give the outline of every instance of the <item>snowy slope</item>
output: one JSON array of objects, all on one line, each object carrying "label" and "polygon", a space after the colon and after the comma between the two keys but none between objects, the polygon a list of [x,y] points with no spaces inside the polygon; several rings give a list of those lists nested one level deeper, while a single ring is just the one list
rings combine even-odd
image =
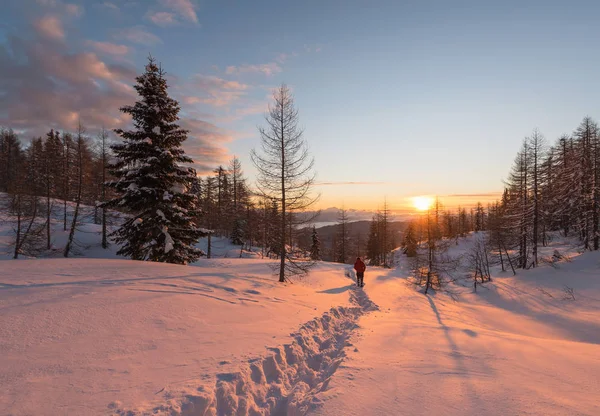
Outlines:
[{"label": "snowy slope", "polygon": [[[540,253],[547,258],[557,249],[573,261],[513,274],[493,269],[494,281],[472,293],[472,286],[452,286],[457,301],[440,292],[426,297],[408,282],[409,266],[399,253],[394,270],[368,268],[364,290],[356,289],[340,264],[320,263],[306,279],[283,285],[276,282],[268,261],[257,253],[243,252],[223,239],[213,238],[212,253],[217,258],[186,266],[128,261],[115,255],[116,247],[100,249],[99,225],[83,224],[78,231],[75,258],[65,259],[60,256],[67,235],[57,214],[53,223],[53,250],[36,259],[10,260],[12,233],[10,221],[0,222],[0,282],[0,415],[127,415],[132,414],[195,415],[311,414],[316,415],[595,415],[600,414],[600,291],[600,253],[581,254],[559,238]],[[461,255],[473,244],[473,235],[450,248],[451,255]],[[574,297],[568,300],[565,286],[572,288]],[[206,238],[198,246],[206,251]]]},{"label": "snowy slope", "polygon": [[[586,253],[554,269],[548,266],[528,271],[520,271],[517,276],[496,271],[493,282],[473,293],[471,288],[462,288],[457,302],[442,293],[426,296],[415,293],[415,288],[407,283],[402,265],[396,270],[368,270],[365,291],[382,310],[359,319],[360,328],[352,338],[356,348],[348,352],[348,358],[338,370],[328,389],[314,398],[323,404],[308,414],[315,415],[526,415],[600,415],[600,268],[600,253]],[[565,285],[574,289],[575,300],[566,300]]]},{"label": "snowy slope", "polygon": [[[358,302],[350,303],[351,285],[340,266],[321,265],[304,281],[289,286],[277,283],[266,261],[245,259],[225,260],[204,260],[190,267],[123,260],[63,259],[2,261],[0,270],[0,385],[0,413],[17,415],[100,414],[124,410],[180,409],[190,394],[198,394],[198,387],[210,392],[225,374],[237,374],[252,360],[265,356],[267,349],[288,345],[294,340],[289,335],[308,322],[308,340],[318,332],[311,321],[316,317],[321,319],[332,306],[337,329],[329,332],[336,335],[344,328],[352,330],[351,323],[363,312]],[[331,360],[337,356],[341,347],[332,344]],[[325,350],[327,340],[325,335],[317,350]],[[266,379],[272,382],[273,374],[265,374]],[[312,374],[314,385],[320,376]],[[204,396],[216,397],[216,391]],[[320,370],[315,362],[313,372]],[[264,387],[270,383],[258,381]]]}]

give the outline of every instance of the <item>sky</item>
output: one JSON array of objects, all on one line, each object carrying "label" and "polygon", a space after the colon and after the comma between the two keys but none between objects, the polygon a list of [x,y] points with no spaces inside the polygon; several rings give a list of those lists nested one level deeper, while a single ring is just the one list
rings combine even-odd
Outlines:
[{"label": "sky", "polygon": [[562,134],[572,132],[585,115],[598,116],[600,58],[598,53],[600,2],[588,1],[347,1],[120,0],[2,0],[0,18],[0,126],[16,129],[25,141],[50,129],[73,130],[80,119],[92,135],[103,126],[110,129],[126,126],[129,121],[118,109],[134,102],[133,80],[142,71],[149,53],[157,59],[168,74],[171,95],[181,102],[181,125],[191,131],[185,148],[202,174],[238,155],[251,182],[255,171],[248,154],[260,144],[257,126],[262,125],[273,88],[284,82],[293,90],[306,140],[315,159],[321,208],[342,207],[370,211],[382,206],[385,200],[394,211],[406,210],[416,195],[438,195],[449,206],[496,199],[522,140],[537,127],[550,143]]}]

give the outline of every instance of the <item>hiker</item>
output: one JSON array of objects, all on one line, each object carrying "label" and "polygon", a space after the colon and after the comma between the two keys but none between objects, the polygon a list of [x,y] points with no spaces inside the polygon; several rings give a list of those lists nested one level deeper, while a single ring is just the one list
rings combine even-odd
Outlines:
[{"label": "hiker", "polygon": [[357,286],[362,287],[364,286],[364,273],[366,269],[366,265],[365,264],[361,259],[360,257],[357,257],[356,262],[355,260],[354,268],[356,272],[357,280]]}]

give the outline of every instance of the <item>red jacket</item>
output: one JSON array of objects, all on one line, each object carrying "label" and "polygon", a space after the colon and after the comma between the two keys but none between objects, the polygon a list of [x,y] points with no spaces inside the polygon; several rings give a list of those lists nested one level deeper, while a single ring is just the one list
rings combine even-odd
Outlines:
[{"label": "red jacket", "polygon": [[364,262],[359,258],[358,257],[354,265],[354,269],[358,272],[364,273],[366,269],[366,266]]}]

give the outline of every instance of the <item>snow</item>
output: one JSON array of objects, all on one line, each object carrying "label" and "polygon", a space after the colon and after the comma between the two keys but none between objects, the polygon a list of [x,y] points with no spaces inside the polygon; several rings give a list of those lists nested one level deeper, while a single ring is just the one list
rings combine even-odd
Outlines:
[{"label": "snow", "polygon": [[[547,266],[528,271],[519,271],[517,276],[496,270],[493,281],[473,294],[471,288],[462,288],[457,301],[442,292],[430,296],[417,295],[413,286],[407,284],[403,263],[395,270],[367,269],[365,291],[382,310],[359,319],[360,330],[351,338],[356,344],[326,390],[315,396],[315,403],[321,403],[310,414],[321,415],[407,414],[412,415],[512,415],[529,414],[552,415],[600,415],[600,404],[597,393],[600,382],[600,253],[587,253],[555,270]],[[564,300],[564,285],[572,286],[577,294],[575,301]]]},{"label": "snow", "polygon": [[168,227],[164,226],[163,226],[161,231],[165,236],[164,248],[164,252],[167,253],[174,249],[174,241],[168,231]]},{"label": "snow", "polygon": [[[368,267],[363,290],[355,288],[351,266],[320,262],[306,278],[280,285],[270,269],[276,262],[212,236],[212,258],[186,266],[125,260],[115,256],[116,246],[104,251],[99,246],[99,225],[83,224],[77,234],[82,258],[50,258],[10,260],[10,221],[0,223],[0,273],[0,414],[25,415],[83,414],[88,415],[157,414],[162,415],[264,415],[268,414],[311,415],[522,415],[600,415],[597,391],[600,386],[600,253],[580,253],[566,241],[556,239],[539,253],[548,260],[556,250],[563,256],[559,262],[516,274],[492,269],[493,281],[472,290],[472,286],[451,285],[454,297],[441,291],[425,297],[409,280],[408,262],[397,250],[394,269]],[[53,223],[53,243],[58,255],[67,235],[58,216]],[[449,254],[462,255],[473,245],[473,236],[453,245]],[[83,217],[90,218],[90,208],[82,207]],[[206,237],[197,246],[207,252]]]},{"label": "snow", "polygon": [[170,189],[170,192],[174,194],[178,194],[185,193],[186,191],[186,186],[182,183],[176,183],[172,185]]},{"label": "snow", "polygon": [[[179,409],[199,394],[199,387],[208,392],[215,389],[216,382],[261,361],[270,362],[270,348],[283,348],[290,343],[289,333],[297,332],[307,339],[312,338],[299,326],[325,314],[333,304],[340,308],[350,304],[348,281],[337,266],[322,265],[306,282],[287,285],[278,284],[269,267],[269,261],[252,259],[204,260],[191,267],[125,260],[87,259],[40,259],[19,261],[5,261],[0,270],[0,302],[3,318],[0,322],[0,364],[3,389],[0,394],[0,414],[105,414],[108,409],[147,411],[159,407]],[[348,312],[347,318],[339,308],[338,327],[354,319],[357,312]],[[284,380],[276,381],[267,369],[264,379],[279,385]]]}]

